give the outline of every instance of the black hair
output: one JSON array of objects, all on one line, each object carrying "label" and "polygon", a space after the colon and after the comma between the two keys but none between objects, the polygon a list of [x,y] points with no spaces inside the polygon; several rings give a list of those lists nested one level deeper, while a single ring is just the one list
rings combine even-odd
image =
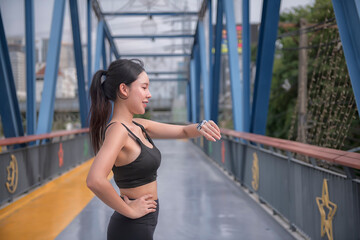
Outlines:
[{"label": "black hair", "polygon": [[130,86],[144,70],[142,61],[135,59],[119,59],[112,62],[109,66],[108,70],[100,70],[95,73],[93,77],[90,89],[90,93],[91,105],[89,115],[90,121],[89,125],[91,142],[95,155],[100,150],[104,137],[106,124],[109,119],[112,110],[110,101],[116,102],[117,97],[121,97],[119,91],[119,85],[123,83]]}]

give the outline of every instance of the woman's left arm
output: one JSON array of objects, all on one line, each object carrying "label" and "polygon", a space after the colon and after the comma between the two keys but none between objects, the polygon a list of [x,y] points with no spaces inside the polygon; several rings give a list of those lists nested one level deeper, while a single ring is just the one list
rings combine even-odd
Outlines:
[{"label": "woman's left arm", "polygon": [[144,126],[151,138],[158,139],[174,139],[189,138],[193,138],[203,136],[208,140],[213,141],[220,140],[221,136],[219,127],[211,120],[207,121],[202,125],[200,130],[197,129],[198,124],[182,125],[177,125],[161,123],[145,119],[136,118],[134,121]]}]

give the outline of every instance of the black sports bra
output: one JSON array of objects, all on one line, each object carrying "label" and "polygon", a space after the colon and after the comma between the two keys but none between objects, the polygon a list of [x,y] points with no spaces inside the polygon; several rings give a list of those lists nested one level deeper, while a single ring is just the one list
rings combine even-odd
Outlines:
[{"label": "black sports bra", "polygon": [[[147,184],[156,180],[157,176],[157,169],[159,168],[161,161],[161,153],[156,147],[152,140],[147,133],[145,129],[142,125],[137,123],[133,121],[133,123],[139,126],[145,134],[149,142],[152,144],[153,148],[150,148],[143,144],[143,143],[125,124],[121,123],[127,130],[135,139],[139,144],[141,148],[141,151],[138,157],[133,161],[128,164],[118,167],[114,165],[112,169],[114,176],[115,182],[119,188],[132,188]],[[111,122],[107,127],[108,127],[115,122]]]}]

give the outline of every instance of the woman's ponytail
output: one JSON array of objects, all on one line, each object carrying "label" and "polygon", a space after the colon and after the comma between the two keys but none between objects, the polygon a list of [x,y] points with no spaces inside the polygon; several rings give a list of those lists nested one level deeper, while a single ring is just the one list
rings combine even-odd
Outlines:
[{"label": "woman's ponytail", "polygon": [[99,151],[104,139],[106,125],[111,113],[111,101],[115,102],[119,97],[119,85],[123,83],[129,86],[138,78],[139,74],[144,71],[143,64],[140,60],[134,59],[129,60],[127,59],[117,59],[110,64],[107,71],[103,70],[100,70],[95,73],[93,77],[90,89],[90,96],[91,104],[89,116],[90,139],[95,155]]},{"label": "woman's ponytail", "polygon": [[91,105],[89,114],[90,120],[89,129],[90,127],[90,137],[91,143],[93,147],[94,153],[97,154],[102,144],[104,136],[104,132],[106,125],[111,113],[111,104],[105,93],[103,89],[103,83],[106,78],[107,71],[99,70],[94,74],[89,92],[90,92]]}]

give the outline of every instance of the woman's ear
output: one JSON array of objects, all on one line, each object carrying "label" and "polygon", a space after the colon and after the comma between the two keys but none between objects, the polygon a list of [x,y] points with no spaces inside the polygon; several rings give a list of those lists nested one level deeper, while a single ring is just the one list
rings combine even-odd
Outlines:
[{"label": "woman's ear", "polygon": [[120,96],[127,97],[128,97],[129,92],[129,88],[125,83],[121,83],[119,86],[119,92]]}]

